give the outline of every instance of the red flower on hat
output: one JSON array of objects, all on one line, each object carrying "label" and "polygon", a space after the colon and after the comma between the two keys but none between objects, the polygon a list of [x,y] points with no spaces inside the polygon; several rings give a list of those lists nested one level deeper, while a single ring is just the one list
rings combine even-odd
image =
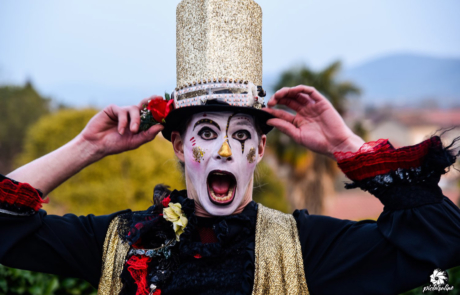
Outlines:
[{"label": "red flower on hat", "polygon": [[147,108],[151,113],[153,117],[157,122],[161,123],[165,123],[165,119],[170,112],[174,109],[174,100],[172,99],[168,101],[165,100],[161,98],[156,98],[149,101]]}]

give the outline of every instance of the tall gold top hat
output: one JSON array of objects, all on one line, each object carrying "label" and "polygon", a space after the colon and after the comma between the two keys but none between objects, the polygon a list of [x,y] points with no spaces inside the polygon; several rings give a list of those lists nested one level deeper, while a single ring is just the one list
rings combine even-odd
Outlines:
[{"label": "tall gold top hat", "polygon": [[190,114],[206,111],[231,111],[247,113],[254,115],[265,134],[272,128],[264,123],[273,116],[262,110],[265,93],[262,86],[262,11],[259,5],[252,0],[183,0],[177,7],[176,51],[177,65],[177,86],[171,96],[174,101],[175,109],[167,116],[163,135],[169,140],[171,132],[177,129]]}]

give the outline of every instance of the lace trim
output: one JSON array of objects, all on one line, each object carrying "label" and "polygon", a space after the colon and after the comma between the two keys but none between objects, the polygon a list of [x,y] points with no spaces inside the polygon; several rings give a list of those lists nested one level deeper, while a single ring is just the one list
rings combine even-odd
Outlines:
[{"label": "lace trim", "polygon": [[5,179],[0,182],[0,208],[10,212],[20,213],[20,215],[28,215],[32,214],[42,208],[42,203],[48,203],[49,199],[48,198],[44,200],[41,197],[38,191],[28,184],[26,183],[15,183],[9,179]]},{"label": "lace trim", "polygon": [[445,171],[435,171],[426,166],[409,169],[399,169],[392,172],[352,183],[346,184],[346,189],[360,188],[365,191],[368,191],[379,199],[385,207],[385,209],[396,210],[411,208],[423,205],[441,202],[443,198],[442,192],[437,185],[441,175]]},{"label": "lace trim", "polygon": [[31,210],[28,212],[18,213],[15,209],[15,211],[6,210],[4,209],[0,209],[0,213],[16,216],[29,216],[34,214],[36,212],[32,210]]},{"label": "lace trim", "polygon": [[431,149],[442,150],[442,143],[439,137],[435,136],[419,144],[398,149],[394,149],[387,139],[382,139],[378,141],[367,143],[361,147],[359,151],[355,153],[348,152],[346,153],[336,153],[334,154],[338,160],[338,165],[345,174],[352,180],[357,181],[398,170],[399,169],[408,169],[420,167],[424,161],[426,156]]}]

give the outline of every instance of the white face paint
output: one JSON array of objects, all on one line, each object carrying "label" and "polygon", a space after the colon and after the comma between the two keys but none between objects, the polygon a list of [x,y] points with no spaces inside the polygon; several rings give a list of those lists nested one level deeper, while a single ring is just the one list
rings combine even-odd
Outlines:
[{"label": "white face paint", "polygon": [[247,114],[224,112],[207,112],[195,114],[187,128],[184,140],[184,155],[185,167],[188,178],[187,183],[188,188],[192,185],[203,208],[209,213],[216,216],[223,216],[232,214],[240,205],[249,186],[259,157],[257,153],[258,147],[258,138],[253,117]]}]

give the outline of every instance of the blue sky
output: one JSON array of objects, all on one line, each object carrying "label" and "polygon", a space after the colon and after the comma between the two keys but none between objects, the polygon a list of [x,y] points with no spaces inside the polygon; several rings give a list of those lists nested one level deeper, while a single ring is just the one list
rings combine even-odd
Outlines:
[{"label": "blue sky", "polygon": [[[175,10],[178,0],[158,1],[85,0],[75,1],[41,0],[0,0],[0,83],[22,83],[29,77],[42,93],[74,105],[93,105],[102,106],[110,103],[127,104],[134,103],[151,94],[172,90],[175,86]],[[344,62],[345,67],[353,67],[372,59],[394,53],[407,52],[442,57],[460,57],[460,0],[346,0],[281,0],[258,0],[264,12],[263,44],[264,48],[264,75],[273,77],[290,66],[305,63],[318,69],[338,59]]]}]

